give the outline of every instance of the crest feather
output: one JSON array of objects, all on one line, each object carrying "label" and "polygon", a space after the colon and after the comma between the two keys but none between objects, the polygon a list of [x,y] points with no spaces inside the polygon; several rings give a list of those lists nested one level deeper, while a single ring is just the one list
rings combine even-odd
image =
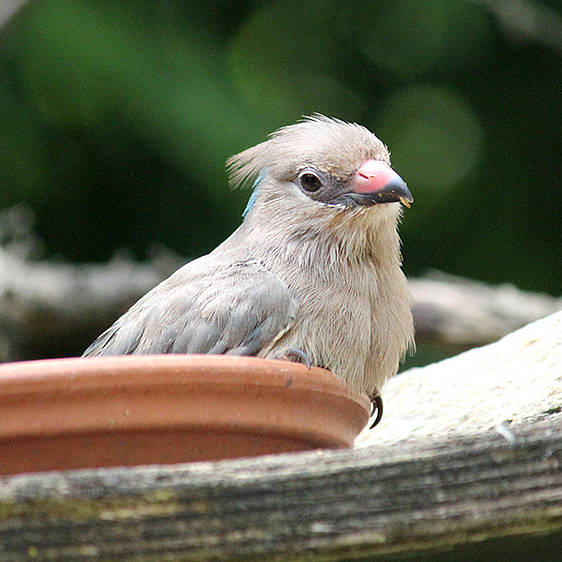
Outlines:
[{"label": "crest feather", "polygon": [[226,162],[227,169],[229,177],[229,182],[232,188],[238,188],[251,187],[267,165],[264,161],[263,154],[268,152],[267,145],[270,141],[268,140],[230,157]]},{"label": "crest feather", "polygon": [[388,152],[382,143],[369,131],[360,125],[328,117],[318,113],[308,116],[304,116],[297,123],[282,127],[270,134],[267,140],[229,158],[227,162],[230,183],[232,187],[250,187],[259,175],[266,170],[282,181],[293,179],[299,167],[310,165],[334,173],[340,177],[347,177],[367,158],[388,160]]},{"label": "crest feather", "polygon": [[229,177],[229,182],[232,188],[242,188],[255,186],[255,181],[265,169],[275,163],[276,149],[283,141],[283,137],[292,135],[308,123],[321,123],[327,125],[340,125],[348,123],[341,120],[327,117],[319,113],[314,113],[309,116],[304,116],[295,124],[284,126],[269,134],[267,140],[228,158],[226,164]]}]

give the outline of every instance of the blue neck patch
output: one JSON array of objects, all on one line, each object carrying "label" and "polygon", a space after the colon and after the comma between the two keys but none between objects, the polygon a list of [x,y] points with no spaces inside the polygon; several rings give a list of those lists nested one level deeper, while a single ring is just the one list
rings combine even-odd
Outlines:
[{"label": "blue neck patch", "polygon": [[242,216],[244,219],[249,212],[250,212],[254,205],[259,193],[259,185],[265,175],[265,170],[262,170],[256,179],[252,187],[253,190],[245,209],[242,214]]}]

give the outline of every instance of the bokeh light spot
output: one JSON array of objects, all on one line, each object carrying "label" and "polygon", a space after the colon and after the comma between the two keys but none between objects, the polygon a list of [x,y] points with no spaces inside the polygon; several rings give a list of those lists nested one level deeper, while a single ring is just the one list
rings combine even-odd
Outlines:
[{"label": "bokeh light spot", "polygon": [[376,130],[389,146],[394,154],[393,163],[397,170],[413,185],[421,185],[436,190],[447,189],[464,177],[476,163],[482,148],[483,134],[477,117],[467,102],[456,92],[445,87],[429,85],[415,85],[398,91],[387,100],[381,108]]},{"label": "bokeh light spot", "polygon": [[433,0],[429,2],[413,2],[409,0],[396,0],[392,2],[362,2],[352,14],[354,37],[364,55],[374,62],[378,67],[399,78],[408,79],[426,74],[431,71],[462,67],[467,65],[478,59],[488,49],[491,35],[491,20],[482,7],[474,3],[458,0]]},{"label": "bokeh light spot", "polygon": [[341,71],[342,60],[346,58],[346,46],[334,30],[338,28],[338,7],[336,2],[283,2],[264,4],[258,7],[239,29],[229,48],[228,57],[228,73],[236,91],[250,107],[274,122],[283,123],[292,121],[301,114],[320,112],[331,115],[360,116],[367,104],[367,99],[344,83]]}]

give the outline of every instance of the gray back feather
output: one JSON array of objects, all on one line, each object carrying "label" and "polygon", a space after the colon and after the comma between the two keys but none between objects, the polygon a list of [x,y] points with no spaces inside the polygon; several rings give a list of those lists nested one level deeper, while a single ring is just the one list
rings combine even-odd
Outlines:
[{"label": "gray back feather", "polygon": [[217,252],[188,264],[145,296],[107,330],[84,352],[84,356],[107,355],[176,353],[257,355],[261,349],[270,344],[279,333],[287,329],[293,321],[297,311],[296,303],[284,286],[255,260],[230,261],[232,252]]}]

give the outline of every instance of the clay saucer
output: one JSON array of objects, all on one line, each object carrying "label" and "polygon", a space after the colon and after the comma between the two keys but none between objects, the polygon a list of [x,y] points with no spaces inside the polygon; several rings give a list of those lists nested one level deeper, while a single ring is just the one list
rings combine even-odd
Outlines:
[{"label": "clay saucer", "polygon": [[189,355],[138,356],[59,359],[0,364],[0,474],[99,467],[174,463],[235,458],[313,449],[350,447],[369,419],[370,402],[367,396],[353,394],[329,371],[288,362],[245,357]]}]

